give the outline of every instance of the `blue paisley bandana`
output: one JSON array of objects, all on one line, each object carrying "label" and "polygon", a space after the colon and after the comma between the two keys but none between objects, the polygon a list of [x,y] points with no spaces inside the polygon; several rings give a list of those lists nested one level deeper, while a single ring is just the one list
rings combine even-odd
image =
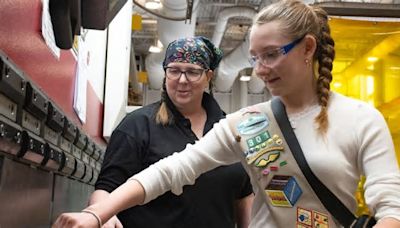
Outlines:
[{"label": "blue paisley bandana", "polygon": [[215,70],[219,64],[221,60],[223,55],[222,50],[216,47],[211,41],[204,37],[200,36],[195,37],[183,38],[175,40],[168,45],[163,63],[164,70],[170,62],[175,62],[190,63],[195,64],[201,66],[205,69]]}]

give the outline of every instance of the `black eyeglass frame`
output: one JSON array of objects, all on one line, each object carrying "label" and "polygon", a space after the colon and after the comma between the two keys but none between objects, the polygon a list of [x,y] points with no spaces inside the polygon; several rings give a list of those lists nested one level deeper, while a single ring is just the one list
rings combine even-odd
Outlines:
[{"label": "black eyeglass frame", "polygon": [[[209,71],[211,69],[198,68],[200,69],[187,69],[186,71],[182,71],[182,70],[176,67],[165,67],[164,69],[165,75],[168,79],[173,80],[179,80],[181,78],[182,74],[184,74],[187,81],[192,82],[194,82],[199,81],[203,74]],[[180,73],[178,77],[174,78],[173,76],[172,78],[167,74],[168,69],[172,69],[179,70]],[[198,77],[188,77],[187,74],[188,71],[192,71],[194,70],[200,70],[201,72]],[[194,79],[196,80],[193,80]]]}]

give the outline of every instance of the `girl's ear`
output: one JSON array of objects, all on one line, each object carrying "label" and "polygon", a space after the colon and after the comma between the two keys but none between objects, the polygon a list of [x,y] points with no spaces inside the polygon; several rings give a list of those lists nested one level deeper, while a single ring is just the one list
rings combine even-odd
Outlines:
[{"label": "girl's ear", "polygon": [[305,52],[304,52],[306,59],[308,59],[312,60],[317,47],[317,42],[314,36],[310,35],[306,35],[304,38],[305,46]]}]

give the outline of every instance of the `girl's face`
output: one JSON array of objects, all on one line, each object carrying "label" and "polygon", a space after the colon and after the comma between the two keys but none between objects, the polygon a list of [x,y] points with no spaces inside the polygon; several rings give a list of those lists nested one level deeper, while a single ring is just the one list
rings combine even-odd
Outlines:
[{"label": "girl's face", "polygon": [[[168,64],[166,74],[169,73],[175,77],[169,77],[166,75],[166,87],[167,93],[169,97],[174,104],[178,109],[182,109],[190,107],[194,104],[201,104],[203,93],[208,86],[209,82],[212,77],[212,71],[204,69],[200,66],[195,64],[187,63],[172,62]],[[198,79],[195,79],[195,81],[189,81],[187,76],[196,76],[196,74],[201,74]]]},{"label": "girl's face", "polygon": [[[276,21],[258,25],[254,25],[250,33],[250,54],[255,61],[254,68],[256,74],[264,81],[265,85],[272,95],[277,96],[290,96],[295,95],[305,89],[312,89],[313,85],[312,66],[311,68],[312,58],[312,52],[306,48],[307,44],[311,38],[308,36],[301,38],[290,39],[285,36],[280,29],[280,23]],[[308,64],[305,63],[307,58]]]}]

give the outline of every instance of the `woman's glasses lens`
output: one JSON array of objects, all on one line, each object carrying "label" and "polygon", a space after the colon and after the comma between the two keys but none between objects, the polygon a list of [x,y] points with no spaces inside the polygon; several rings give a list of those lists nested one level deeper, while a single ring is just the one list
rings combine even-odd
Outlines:
[{"label": "woman's glasses lens", "polygon": [[182,76],[180,75],[184,74],[187,80],[192,82],[197,81],[200,79],[204,71],[206,71],[206,69],[189,69],[185,71],[183,71],[180,69],[179,68],[167,67],[165,72],[166,72],[167,79],[168,78],[172,80],[177,80]]}]

